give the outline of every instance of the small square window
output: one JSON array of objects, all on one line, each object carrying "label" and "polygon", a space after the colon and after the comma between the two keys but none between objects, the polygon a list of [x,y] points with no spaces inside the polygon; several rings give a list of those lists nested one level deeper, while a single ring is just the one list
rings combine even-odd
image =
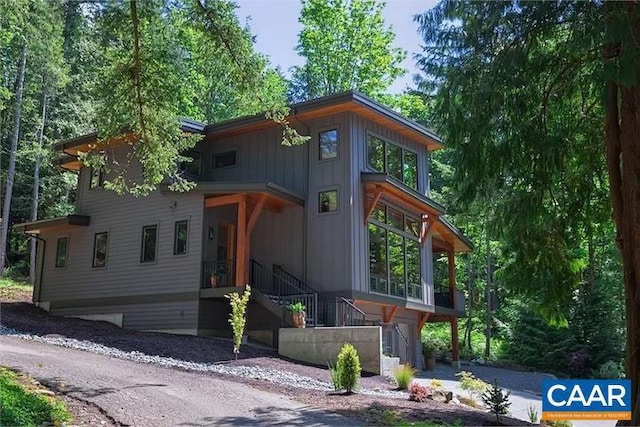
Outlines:
[{"label": "small square window", "polygon": [[187,253],[188,229],[188,220],[175,222],[174,237],[174,242],[173,255],[183,255]]},{"label": "small square window", "polygon": [[93,166],[90,170],[90,189],[101,188],[103,187],[104,183],[104,170],[101,168],[93,168]]},{"label": "small square window", "polygon": [[95,234],[94,239],[93,263],[92,265],[94,268],[105,267],[107,262],[108,233],[106,232]]},{"label": "small square window", "polygon": [[155,225],[143,227],[142,240],[141,263],[155,262],[156,258],[157,238],[157,226]]},{"label": "small square window", "polygon": [[331,190],[327,191],[319,192],[319,213],[324,213],[333,212],[337,211],[338,207],[338,194],[337,190]]},{"label": "small square window", "polygon": [[331,130],[325,131],[319,133],[319,160],[333,159],[337,157],[338,147],[338,132],[336,128]]},{"label": "small square window", "polygon": [[212,164],[213,169],[218,169],[230,167],[237,165],[237,150],[219,153],[213,155]]},{"label": "small square window", "polygon": [[55,261],[55,268],[64,268],[66,267],[68,247],[68,237],[62,237],[57,240],[56,256]]}]

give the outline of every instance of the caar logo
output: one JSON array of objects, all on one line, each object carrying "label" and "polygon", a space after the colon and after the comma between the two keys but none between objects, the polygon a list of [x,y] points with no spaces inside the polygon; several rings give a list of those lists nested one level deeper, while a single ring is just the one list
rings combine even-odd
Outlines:
[{"label": "caar logo", "polygon": [[542,420],[631,420],[631,398],[630,394],[631,380],[544,380],[542,389]]}]

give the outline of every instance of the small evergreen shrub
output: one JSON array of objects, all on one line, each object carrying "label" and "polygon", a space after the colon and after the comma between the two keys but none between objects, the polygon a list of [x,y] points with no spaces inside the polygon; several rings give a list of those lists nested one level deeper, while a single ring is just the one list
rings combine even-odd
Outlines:
[{"label": "small evergreen shrub", "polygon": [[361,366],[357,352],[354,346],[348,343],[346,343],[342,348],[338,355],[336,367],[340,389],[345,389],[347,393],[351,393],[356,389],[361,373]]},{"label": "small evergreen shrub", "polygon": [[539,418],[539,414],[536,407],[532,405],[529,405],[527,409],[527,413],[529,420],[532,424],[538,424]]},{"label": "small evergreen shrub", "polygon": [[496,422],[499,422],[500,415],[506,415],[509,411],[508,409],[512,403],[509,400],[510,394],[509,390],[505,393],[498,385],[496,380],[494,384],[490,385],[483,394],[482,397],[483,402],[490,412],[496,415]]},{"label": "small evergreen shrub", "polygon": [[427,387],[420,385],[418,382],[414,381],[409,385],[408,392],[409,390],[409,400],[417,402],[424,402],[429,399],[433,392]]},{"label": "small evergreen shrub", "polygon": [[249,300],[251,292],[251,288],[248,284],[242,296],[238,293],[233,293],[225,296],[230,300],[231,310],[229,321],[232,327],[234,344],[233,351],[234,351],[236,360],[237,360],[246,323],[246,310]]},{"label": "small evergreen shrub", "polygon": [[593,373],[594,378],[606,379],[619,379],[622,375],[619,364],[613,361],[608,361],[600,365]]},{"label": "small evergreen shrub", "polygon": [[417,373],[417,370],[410,365],[406,364],[402,364],[404,365],[399,365],[398,369],[394,373],[395,380],[399,389],[402,390],[406,390]]}]

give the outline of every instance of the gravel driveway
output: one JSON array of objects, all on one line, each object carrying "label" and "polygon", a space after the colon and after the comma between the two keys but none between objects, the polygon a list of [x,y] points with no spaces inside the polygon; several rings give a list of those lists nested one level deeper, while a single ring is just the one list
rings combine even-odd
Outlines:
[{"label": "gravel driveway", "polygon": [[272,425],[354,425],[353,420],[308,407],[281,395],[255,389],[246,385],[195,372],[182,371],[106,357],[88,352],[50,345],[8,336],[0,336],[0,363],[33,376],[52,389],[60,391],[77,399],[91,402],[104,410],[117,424],[140,426],[196,426],[241,424]]}]

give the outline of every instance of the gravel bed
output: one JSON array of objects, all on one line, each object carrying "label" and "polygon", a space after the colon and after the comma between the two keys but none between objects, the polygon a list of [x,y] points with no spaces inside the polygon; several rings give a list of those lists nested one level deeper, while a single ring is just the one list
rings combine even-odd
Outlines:
[{"label": "gravel bed", "polygon": [[[171,357],[148,355],[138,351],[126,351],[85,340],[80,340],[54,335],[42,336],[20,332],[10,328],[0,325],[0,334],[43,343],[95,353],[110,357],[132,361],[139,363],[153,364],[168,367],[203,372],[209,372],[246,378],[272,382],[296,388],[324,391],[333,391],[332,385],[327,382],[290,372],[266,367],[239,365],[233,365],[218,363],[203,363],[181,360]],[[406,392],[378,389],[372,390],[363,388],[359,392],[366,395],[378,396],[395,397],[406,399],[408,396]]]}]

